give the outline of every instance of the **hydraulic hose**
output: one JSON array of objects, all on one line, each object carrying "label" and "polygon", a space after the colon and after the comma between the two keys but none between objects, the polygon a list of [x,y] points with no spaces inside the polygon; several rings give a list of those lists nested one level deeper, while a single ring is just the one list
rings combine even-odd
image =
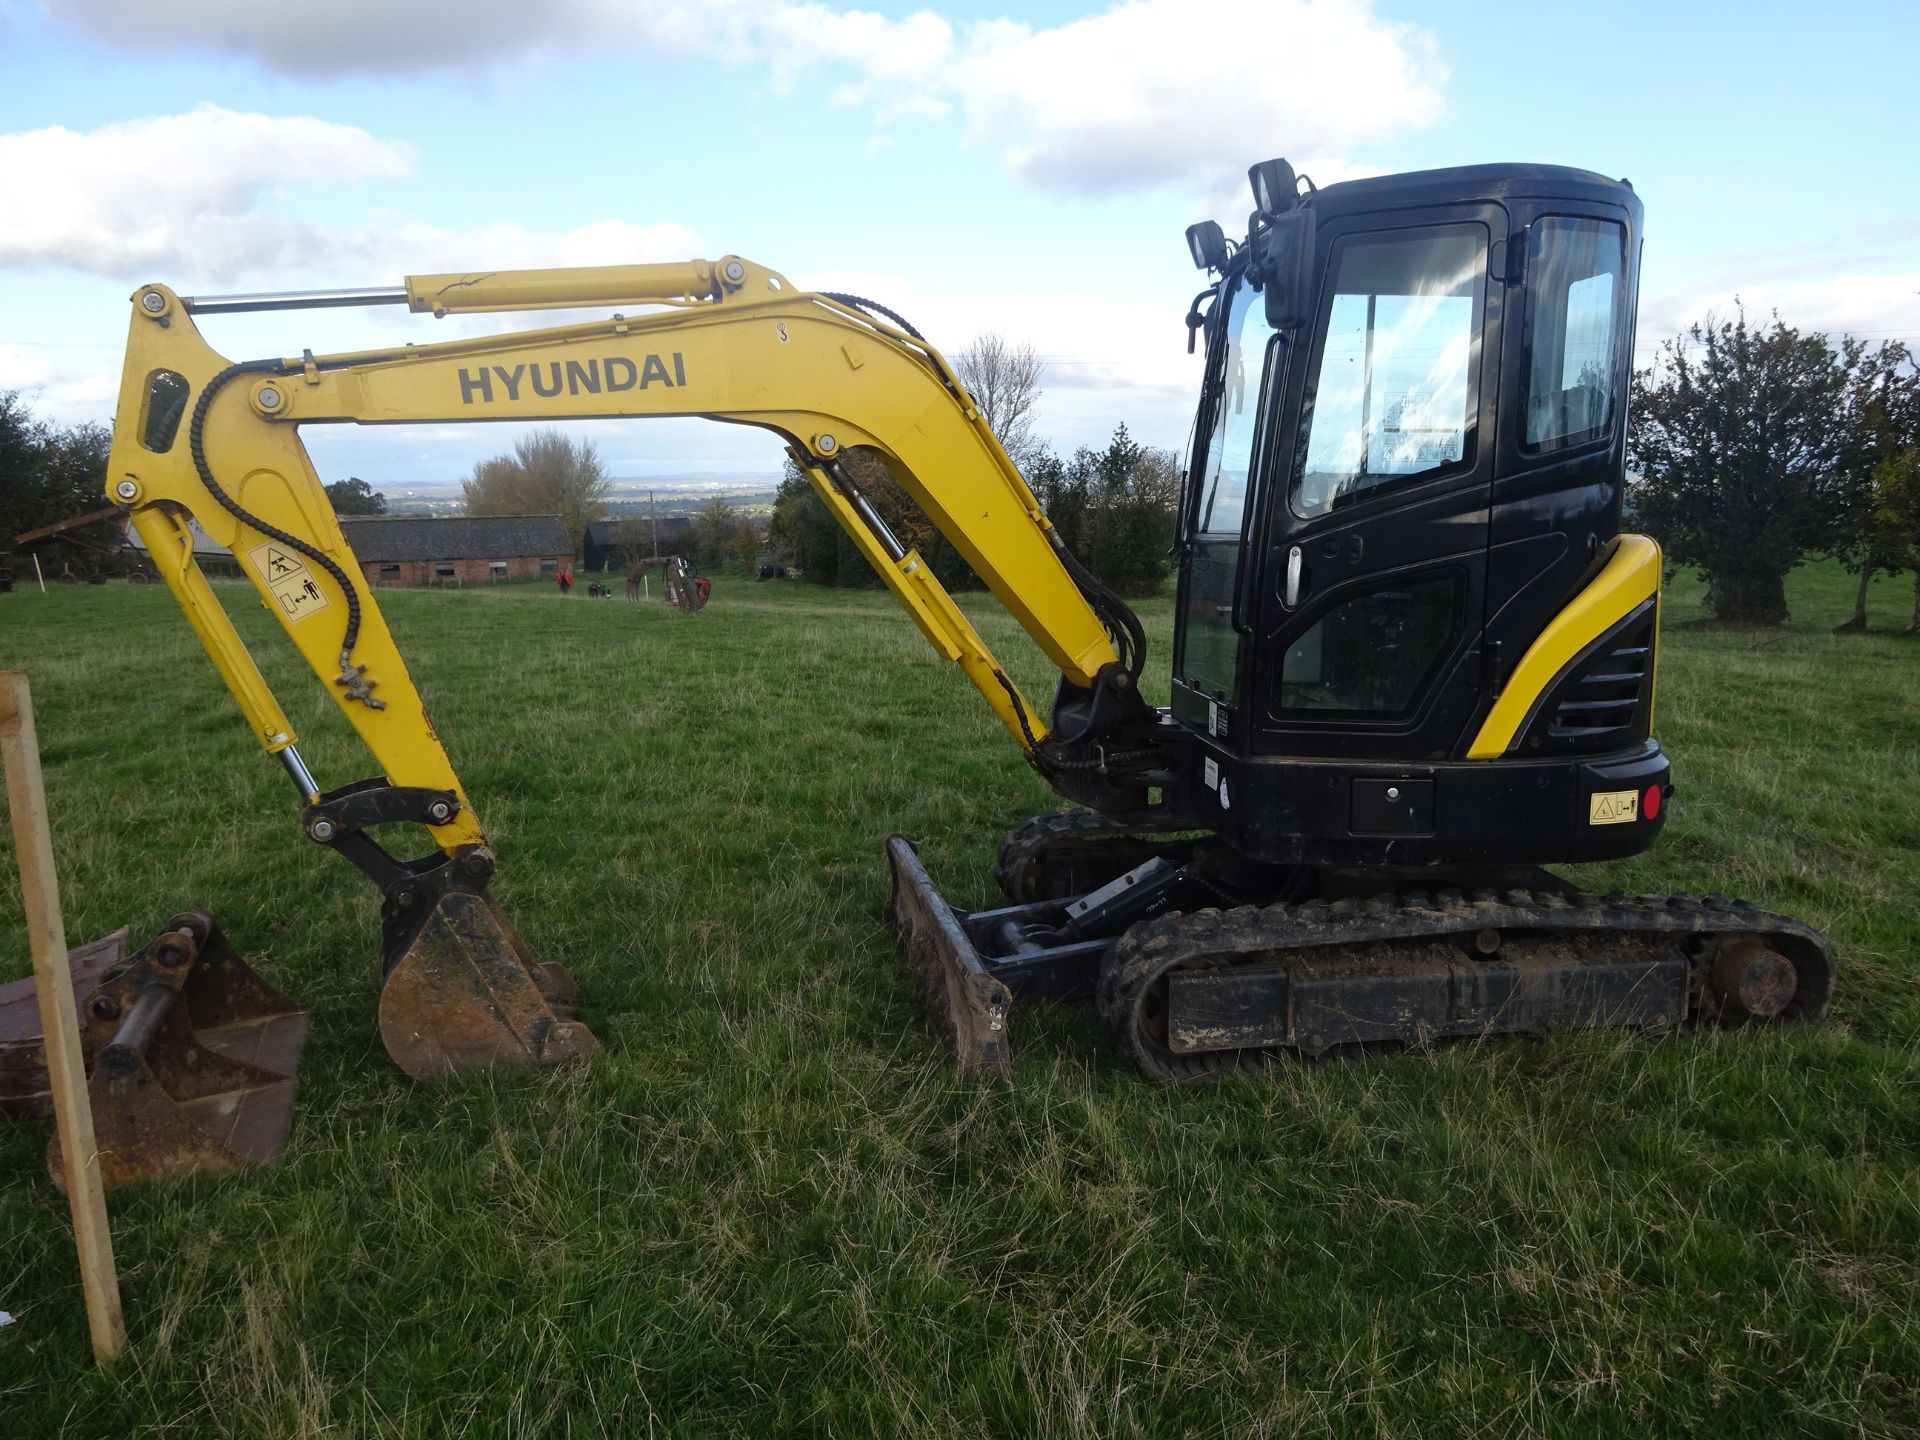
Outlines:
[{"label": "hydraulic hose", "polygon": [[[247,511],[224,490],[214,477],[205,454],[204,426],[213,399],[232,380],[243,375],[286,373],[285,366],[277,359],[234,363],[211,378],[196,401],[188,427],[190,453],[200,481],[216,502],[242,523],[313,561],[335,580],[343,594],[348,615],[341,646],[342,675],[352,672],[351,656],[356,646],[361,622],[361,608],[356,586],[342,568],[311,544]],[[373,709],[385,706],[349,685],[349,697],[361,700]]]},{"label": "hydraulic hose", "polygon": [[1062,541],[1057,530],[1050,530],[1049,537],[1052,547],[1076,585],[1107,627],[1119,653],[1122,667],[1133,681],[1137,682],[1145,662],[1147,649],[1144,629],[1136,614],[1124,600],[1089,571]]}]

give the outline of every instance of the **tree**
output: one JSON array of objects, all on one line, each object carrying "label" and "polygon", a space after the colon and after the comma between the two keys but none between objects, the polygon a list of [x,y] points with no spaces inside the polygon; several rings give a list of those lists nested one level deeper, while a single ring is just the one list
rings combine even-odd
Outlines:
[{"label": "tree", "polygon": [[1908,448],[1882,460],[1872,476],[1875,504],[1872,514],[1873,548],[1889,569],[1913,569],[1915,573],[1915,602],[1908,633],[1920,632],[1920,448]]},{"label": "tree", "polygon": [[[1102,452],[1082,447],[1068,463],[1037,445],[1031,452],[1026,476],[1065,546],[1102,581],[1121,593],[1136,594],[1157,590],[1168,574],[1179,481],[1173,455],[1135,443],[1123,423]],[[809,582],[839,586],[872,586],[880,583],[872,567],[813,492],[809,481],[790,463],[775,500],[767,537],[779,554]],[[877,452],[850,448],[842,458],[842,471],[905,548],[916,551],[949,590],[978,586],[978,577],[896,481]]]},{"label": "tree", "polygon": [[[814,493],[808,480],[790,461],[776,497],[767,537],[778,553],[808,581],[830,586],[871,587],[881,583],[876,571]],[[978,585],[977,578],[890,472],[878,451],[849,446],[840,457],[840,471],[874,510],[904,548],[915,551],[949,590]]]},{"label": "tree", "polygon": [[108,459],[112,438],[109,428],[97,423],[85,423],[67,428],[48,427],[42,453],[41,472],[43,478],[42,501],[46,508],[45,523],[100,509],[106,503],[105,486]]},{"label": "tree", "polygon": [[18,391],[0,391],[0,549],[7,548],[16,534],[103,508],[108,503],[103,493],[111,434],[102,426],[90,423],[63,429],[36,417]]},{"label": "tree", "polygon": [[618,519],[615,534],[624,563],[630,566],[655,554],[654,535],[655,524],[649,513],[628,513]]},{"label": "tree", "polygon": [[804,581],[825,586],[868,586],[880,583],[870,566],[816,495],[809,480],[789,461],[776,493],[769,525],[769,542],[787,565]]},{"label": "tree", "polygon": [[733,548],[740,514],[736,507],[722,497],[714,497],[700,506],[692,518],[688,534],[688,557],[698,570],[718,569]]},{"label": "tree", "polygon": [[324,488],[336,516],[371,516],[384,515],[387,511],[387,501],[385,496],[357,477],[326,484]]},{"label": "tree", "polygon": [[1889,537],[1881,512],[1884,501],[1882,471],[1885,465],[1920,444],[1920,374],[1906,345],[1886,341],[1875,351],[1860,349],[1845,396],[1844,413],[1847,441],[1842,470],[1845,481],[1835,554],[1858,576],[1854,616],[1840,629],[1866,631],[1868,587],[1875,573],[1892,574],[1915,565],[1912,549],[1898,545],[1888,550]]},{"label": "tree", "polygon": [[557,429],[535,430],[517,442],[513,454],[479,462],[468,480],[461,482],[468,515],[555,514],[563,520],[577,555],[587,523],[599,515],[612,486],[590,441],[575,442]]},{"label": "tree", "polygon": [[1701,322],[1663,345],[1656,365],[1635,375],[1629,448],[1642,477],[1635,494],[1638,515],[1675,560],[1704,572],[1709,610],[1722,623],[1776,625],[1788,618],[1783,579],[1809,553],[1836,545],[1844,513],[1845,429],[1840,411],[1858,349],[1850,344],[1837,354],[1822,334],[1804,335],[1774,317],[1767,327],[1750,326],[1742,310],[1733,322]]},{"label": "tree", "polygon": [[1029,343],[1012,344],[999,332],[985,332],[955,356],[953,368],[1010,457],[1024,474],[1040,452],[1033,434],[1033,408],[1041,393],[1039,382],[1044,366]]},{"label": "tree", "polygon": [[753,515],[741,514],[736,521],[727,549],[728,558],[736,560],[744,570],[754,571],[765,542],[765,524]]},{"label": "tree", "polygon": [[1065,546],[1104,583],[1123,594],[1149,593],[1164,583],[1171,567],[1170,549],[1179,494],[1178,470],[1172,453],[1146,447],[1133,440],[1123,422],[1102,452],[1081,447],[1067,463],[1048,453],[1038,458],[1029,479]]}]

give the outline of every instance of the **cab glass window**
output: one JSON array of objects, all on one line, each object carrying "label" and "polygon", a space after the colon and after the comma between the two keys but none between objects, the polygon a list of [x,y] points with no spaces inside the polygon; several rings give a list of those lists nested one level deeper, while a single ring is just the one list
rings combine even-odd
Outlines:
[{"label": "cab glass window", "polygon": [[1449,651],[1457,628],[1464,588],[1459,575],[1445,574],[1409,583],[1396,583],[1353,597],[1333,607],[1288,646],[1282,665],[1280,704],[1283,709],[1340,713],[1381,719],[1404,714],[1413,708],[1434,669]]},{"label": "cab glass window", "polygon": [[1551,217],[1536,223],[1528,262],[1529,296],[1524,448],[1535,453],[1571,447],[1606,435],[1611,428],[1618,403],[1616,350],[1624,333],[1622,318],[1625,238],[1622,226],[1604,221]]},{"label": "cab glass window", "polygon": [[1456,225],[1344,240],[1335,248],[1330,298],[1323,307],[1293,486],[1293,507],[1303,517],[1317,516],[1380,488],[1472,465],[1477,401],[1475,377],[1485,296],[1486,236],[1480,225]]},{"label": "cab glass window", "polygon": [[1266,360],[1273,332],[1267,324],[1261,294],[1243,280],[1234,294],[1228,316],[1226,342],[1220,392],[1195,521],[1196,534],[1240,534],[1248,496],[1254,444]]}]

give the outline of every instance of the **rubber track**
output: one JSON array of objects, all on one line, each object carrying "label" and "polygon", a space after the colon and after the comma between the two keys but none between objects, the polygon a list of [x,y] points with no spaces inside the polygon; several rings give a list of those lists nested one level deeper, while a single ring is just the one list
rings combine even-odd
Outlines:
[{"label": "rubber track", "polygon": [[[1157,983],[1173,967],[1229,965],[1271,959],[1275,951],[1309,948],[1415,945],[1487,929],[1518,936],[1718,935],[1755,932],[1796,965],[1802,984],[1785,1015],[1808,1019],[1824,1017],[1832,994],[1833,956],[1826,938],[1799,921],[1761,909],[1749,902],[1720,896],[1558,894],[1536,891],[1455,891],[1307,902],[1168,915],[1135,926],[1122,936],[1104,964],[1096,994],[1096,1007],[1145,1074],[1164,1080],[1194,1080],[1269,1063],[1292,1047],[1176,1055],[1144,1033],[1142,1004]],[[1689,982],[1689,1023],[1712,1022],[1703,967],[1712,947],[1700,945]]]},{"label": "rubber track", "polygon": [[1053,847],[1086,846],[1109,839],[1138,838],[1148,845],[1155,833],[1176,833],[1193,827],[1154,827],[1134,822],[1120,822],[1091,809],[1050,810],[1018,822],[1002,839],[997,850],[994,871],[995,880],[1009,900],[1017,904],[1041,899],[1066,897],[1025,894],[1021,886],[1025,868]]}]

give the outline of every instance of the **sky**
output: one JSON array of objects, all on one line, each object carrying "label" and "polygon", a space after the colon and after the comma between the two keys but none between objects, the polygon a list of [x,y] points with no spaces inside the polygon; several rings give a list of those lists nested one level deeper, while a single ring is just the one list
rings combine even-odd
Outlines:
[{"label": "sky", "polygon": [[[1182,231],[1200,217],[1245,229],[1248,164],[1284,155],[1318,181],[1493,160],[1563,163],[1631,179],[1647,208],[1638,345],[1645,364],[1662,340],[1708,314],[1777,312],[1795,327],[1920,344],[1920,156],[1911,101],[1920,7],[1907,3],[1531,5],[1344,0],[1134,0],[1130,3],[876,5],[669,0],[557,0],[513,6],[476,0],[331,0],[325,5],[261,5],[258,0],[0,0],[0,381],[56,423],[110,422],[133,287],[160,280],[189,295],[398,284],[407,273],[748,256],[809,289],[854,291],[898,310],[950,354],[986,330],[1032,346],[1045,362],[1036,431],[1061,452],[1103,444],[1118,423],[1152,446],[1184,450],[1199,373],[1181,318],[1199,286]],[[380,489],[450,485],[513,441],[513,426],[306,427],[322,479],[358,475]],[[685,419],[578,426],[623,480],[770,481],[780,473],[780,442],[761,432]],[[235,360],[450,338],[492,323],[371,309],[204,318],[206,338]]]}]

